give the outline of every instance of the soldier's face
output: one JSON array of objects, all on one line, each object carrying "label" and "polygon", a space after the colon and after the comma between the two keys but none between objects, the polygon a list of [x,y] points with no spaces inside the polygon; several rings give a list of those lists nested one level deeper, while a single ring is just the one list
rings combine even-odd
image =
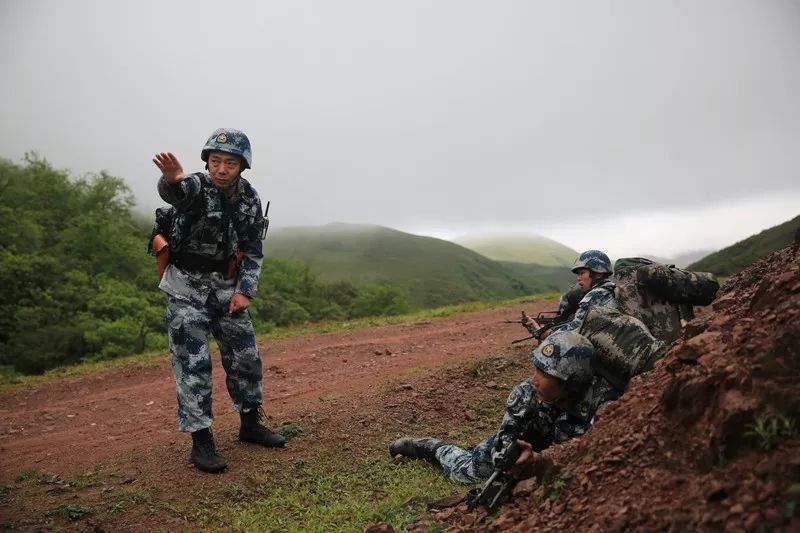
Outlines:
[{"label": "soldier's face", "polygon": [[584,268],[580,268],[576,273],[576,280],[579,286],[580,286],[584,293],[588,292],[591,288],[592,280],[591,274],[589,269]]},{"label": "soldier's face", "polygon": [[545,373],[537,367],[532,377],[532,381],[535,389],[540,400],[549,403],[553,403],[561,399],[566,397],[567,393],[565,383],[561,380]]},{"label": "soldier's face", "polygon": [[213,152],[209,155],[208,162],[208,170],[213,184],[220,189],[226,189],[234,183],[240,173],[241,165],[241,161],[239,157],[222,152]]}]

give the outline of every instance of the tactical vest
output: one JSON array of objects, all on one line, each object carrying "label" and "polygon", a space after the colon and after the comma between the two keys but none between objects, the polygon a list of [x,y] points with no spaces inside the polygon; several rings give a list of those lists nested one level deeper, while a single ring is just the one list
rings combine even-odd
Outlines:
[{"label": "tactical vest", "polygon": [[179,211],[173,207],[163,207],[156,210],[155,223],[148,245],[148,252],[154,255],[153,240],[156,235],[165,235],[170,251],[170,262],[189,266],[189,270],[224,272],[231,257],[238,251],[240,242],[260,239],[264,225],[257,198],[250,184],[243,178],[239,178],[242,182],[241,193],[236,201],[231,203],[226,202],[222,191],[216,188],[202,173],[198,173],[202,187],[195,200],[188,209]]}]

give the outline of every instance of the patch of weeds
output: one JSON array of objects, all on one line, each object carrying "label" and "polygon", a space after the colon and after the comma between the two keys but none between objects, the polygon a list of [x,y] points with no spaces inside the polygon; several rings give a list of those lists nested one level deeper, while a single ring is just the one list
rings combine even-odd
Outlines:
[{"label": "patch of weeds", "polygon": [[241,485],[236,483],[231,483],[224,487],[222,491],[222,494],[226,500],[238,502],[245,501],[252,496],[252,491],[250,491]]},{"label": "patch of weeds", "polygon": [[467,401],[467,409],[474,412],[478,419],[482,419],[491,420],[493,423],[499,421],[502,417],[504,405],[503,403],[498,403],[497,399],[493,398],[487,398],[485,399]]},{"label": "patch of weeds", "polygon": [[443,533],[445,530],[444,525],[440,523],[436,522],[427,525],[428,529],[427,528],[427,533]]},{"label": "patch of weeds", "polygon": [[0,503],[4,503],[8,502],[11,498],[11,488],[13,487],[7,486],[0,486]]},{"label": "patch of weeds", "polygon": [[109,513],[116,514],[121,513],[125,511],[127,507],[126,502],[122,501],[119,501],[111,503],[107,506],[107,510]]},{"label": "patch of weeds", "polygon": [[743,434],[750,439],[758,449],[766,452],[775,448],[781,441],[798,436],[798,426],[794,418],[788,416],[764,414],[757,417],[754,423],[748,426],[751,429]]},{"label": "patch of weeds", "polygon": [[287,421],[282,423],[276,428],[276,432],[288,440],[301,436],[304,432],[303,428],[291,421]]},{"label": "patch of weeds", "polygon": [[563,492],[565,491],[571,480],[572,476],[569,471],[564,470],[554,477],[549,479],[544,483],[547,493],[547,497],[551,500],[555,500],[560,497]]},{"label": "patch of weeds", "polygon": [[294,472],[294,476],[265,492],[263,497],[249,504],[223,509],[217,519],[221,528],[237,531],[360,531],[367,522],[387,522],[397,530],[402,530],[425,514],[428,502],[451,494],[459,489],[448,481],[439,470],[422,461],[413,461],[397,465],[387,459],[363,459],[356,464],[346,462],[339,464],[322,460],[304,464]]},{"label": "patch of weeds", "polygon": [[153,498],[149,490],[143,489],[135,489],[122,492],[118,492],[113,495],[113,500],[107,505],[107,510],[112,513],[119,513],[127,511],[131,507],[138,505],[151,503]]},{"label": "patch of weeds", "polygon": [[48,483],[53,476],[35,469],[27,470],[19,474],[15,480],[18,483],[31,485]]},{"label": "patch of weeds", "polygon": [[796,483],[791,485],[787,491],[788,495],[792,496],[791,501],[787,502],[783,512],[784,518],[787,523],[792,521],[796,514],[798,507],[798,498],[800,498],[800,483]]},{"label": "patch of weeds", "polygon": [[93,508],[77,503],[79,504],[64,504],[51,509],[45,512],[45,516],[49,517],[56,515],[60,515],[71,520],[77,520],[89,515],[94,512]]},{"label": "patch of weeds", "polygon": [[504,357],[491,357],[487,359],[475,358],[469,360],[465,365],[464,370],[467,376],[474,378],[480,378],[492,376],[496,376],[505,369],[515,364]]},{"label": "patch of weeds", "polygon": [[473,378],[477,378],[482,376],[484,372],[484,361],[480,359],[470,359],[465,365],[465,372],[468,376]]},{"label": "patch of weeds", "polygon": [[92,471],[82,473],[78,474],[71,479],[67,484],[78,489],[82,489],[96,485],[99,481],[99,473]]}]

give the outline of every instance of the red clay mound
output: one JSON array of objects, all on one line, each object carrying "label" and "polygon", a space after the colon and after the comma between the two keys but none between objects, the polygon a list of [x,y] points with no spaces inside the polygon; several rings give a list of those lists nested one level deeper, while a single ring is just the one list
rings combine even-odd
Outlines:
[{"label": "red clay mound", "polygon": [[623,398],[600,413],[596,425],[586,436],[546,451],[560,468],[542,480],[526,480],[517,486],[515,499],[491,522],[480,511],[469,514],[463,504],[453,513],[438,513],[455,530],[685,531],[690,530],[739,531],[800,531],[800,360],[800,246],[780,250],[728,281],[709,312],[689,323],[684,334],[652,372],[635,378]]}]

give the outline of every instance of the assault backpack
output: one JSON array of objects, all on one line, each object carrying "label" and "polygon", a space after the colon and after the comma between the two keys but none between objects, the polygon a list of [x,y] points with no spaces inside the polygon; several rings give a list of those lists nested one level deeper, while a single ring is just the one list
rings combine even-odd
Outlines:
[{"label": "assault backpack", "polygon": [[655,338],[642,321],[611,307],[602,306],[589,308],[579,333],[587,338],[598,351],[592,361],[593,371],[606,379],[620,394],[624,392],[630,379],[634,376],[651,369],[656,361],[665,355],[669,344]]},{"label": "assault backpack", "polygon": [[696,272],[684,270],[671,265],[660,264],[645,258],[633,257],[618,259],[614,265],[614,274],[616,285],[616,298],[622,310],[644,322],[656,338],[670,342],[676,339],[680,334],[681,308],[686,319],[692,318],[692,306],[708,306],[714,299],[719,288],[719,284],[713,274],[705,272]]}]

